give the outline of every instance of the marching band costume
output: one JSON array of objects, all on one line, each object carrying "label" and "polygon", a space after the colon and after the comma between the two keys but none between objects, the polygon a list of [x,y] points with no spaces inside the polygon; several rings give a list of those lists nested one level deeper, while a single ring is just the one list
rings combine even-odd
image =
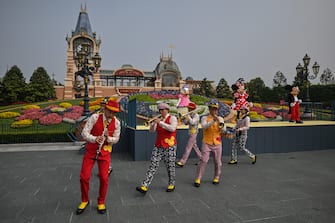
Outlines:
[{"label": "marching band costume", "polygon": [[250,127],[250,118],[248,115],[249,110],[247,106],[242,106],[240,110],[241,114],[241,116],[237,121],[237,122],[235,126],[235,138],[233,139],[232,146],[231,160],[227,163],[230,164],[237,164],[237,154],[238,148],[239,146],[240,150],[245,152],[252,161],[252,165],[256,163],[256,155],[255,155],[249,151],[246,147],[247,139],[247,132]]},{"label": "marching band costume", "polygon": [[213,180],[213,184],[218,184],[220,179],[222,162],[221,160],[222,150],[222,138],[221,136],[223,132],[225,132],[226,127],[224,125],[224,118],[217,116],[218,108],[219,108],[218,103],[212,103],[208,105],[210,114],[201,118],[201,123],[203,130],[203,141],[201,149],[201,161],[197,169],[196,178],[194,184],[195,188],[200,186],[201,179],[203,175],[209,159],[210,153],[212,152],[214,156],[215,171]]},{"label": "marching band costume", "polygon": [[189,114],[185,115],[183,122],[189,125],[189,129],[188,132],[189,138],[186,146],[185,151],[180,161],[176,162],[177,167],[183,167],[187,161],[189,156],[192,149],[193,148],[200,161],[201,159],[201,152],[197,145],[197,140],[196,142],[198,131],[199,119],[199,115],[195,112],[194,111],[196,108],[196,104],[192,102],[188,103]]},{"label": "marching band costume", "polygon": [[150,123],[149,132],[157,132],[157,136],[152,153],[150,165],[147,171],[145,178],[142,182],[141,186],[136,187],[136,190],[144,194],[148,191],[148,189],[159,166],[161,160],[163,160],[167,169],[168,175],[168,186],[166,190],[168,192],[172,192],[175,188],[175,172],[176,150],[177,143],[176,139],[177,117],[173,116],[168,113],[170,108],[168,104],[164,103],[160,103],[158,106],[159,111],[161,114],[161,118],[157,118]]},{"label": "marching band costume", "polygon": [[115,117],[115,113],[119,111],[119,105],[115,98],[114,100],[109,100],[105,106],[104,112],[99,114],[95,113],[88,119],[82,132],[82,136],[87,142],[85,154],[84,153],[80,175],[81,197],[82,202],[77,209],[77,214],[81,214],[89,204],[89,185],[91,174],[95,161],[97,161],[99,172],[100,183],[99,194],[97,201],[98,205],[98,212],[102,214],[106,213],[105,201],[108,185],[108,172],[110,164],[110,154],[112,150],[112,145],[119,141],[120,133],[120,121]]}]

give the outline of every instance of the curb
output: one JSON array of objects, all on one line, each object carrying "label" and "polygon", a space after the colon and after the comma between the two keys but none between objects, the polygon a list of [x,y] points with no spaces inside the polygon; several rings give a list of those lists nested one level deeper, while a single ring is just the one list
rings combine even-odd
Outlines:
[{"label": "curb", "polygon": [[17,152],[36,151],[58,151],[75,150],[79,150],[83,144],[79,143],[75,143],[71,142],[69,143],[42,143],[14,144],[0,144],[0,152]]}]

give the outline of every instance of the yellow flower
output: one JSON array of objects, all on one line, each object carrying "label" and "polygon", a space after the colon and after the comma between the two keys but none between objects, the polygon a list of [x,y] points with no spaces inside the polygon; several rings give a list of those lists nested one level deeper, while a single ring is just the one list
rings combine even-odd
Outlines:
[{"label": "yellow flower", "polygon": [[72,104],[67,102],[63,102],[58,105],[64,108],[67,108],[72,107]]},{"label": "yellow flower", "polygon": [[11,127],[14,128],[22,128],[31,126],[33,123],[33,121],[29,119],[25,119],[17,121],[16,121],[11,124]]},{"label": "yellow flower", "polygon": [[22,107],[23,110],[34,109],[40,109],[40,106],[36,105],[26,105]]},{"label": "yellow flower", "polygon": [[20,116],[20,113],[16,112],[4,112],[0,113],[0,118],[3,119],[18,117]]}]

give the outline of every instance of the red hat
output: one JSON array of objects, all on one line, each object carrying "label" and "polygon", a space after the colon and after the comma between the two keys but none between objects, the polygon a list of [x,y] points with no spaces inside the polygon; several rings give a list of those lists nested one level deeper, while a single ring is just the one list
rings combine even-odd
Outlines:
[{"label": "red hat", "polygon": [[196,110],[196,104],[192,102],[190,102],[187,107],[190,109],[194,110],[195,108]]},{"label": "red hat", "polygon": [[115,112],[119,112],[120,111],[119,104],[116,99],[110,99],[106,104],[106,108],[111,111]]}]

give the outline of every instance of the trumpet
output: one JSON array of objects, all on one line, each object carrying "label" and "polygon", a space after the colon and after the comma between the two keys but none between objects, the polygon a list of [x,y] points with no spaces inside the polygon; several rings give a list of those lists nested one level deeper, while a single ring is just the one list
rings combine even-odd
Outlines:
[{"label": "trumpet", "polygon": [[218,125],[219,129],[225,128],[224,127],[224,123],[222,119],[222,122],[219,118],[219,116],[215,116],[216,118],[217,123],[218,121]]},{"label": "trumpet", "polygon": [[183,113],[178,113],[178,118],[182,119],[186,117],[184,116],[186,116],[192,113],[196,113],[199,111],[195,110],[191,110],[193,111],[190,111],[186,113],[182,114]]},{"label": "trumpet", "polygon": [[147,127],[148,126],[154,121],[159,118],[161,118],[161,115],[157,115],[157,116],[152,117],[154,118],[148,119],[148,120],[144,122],[144,125]]}]

